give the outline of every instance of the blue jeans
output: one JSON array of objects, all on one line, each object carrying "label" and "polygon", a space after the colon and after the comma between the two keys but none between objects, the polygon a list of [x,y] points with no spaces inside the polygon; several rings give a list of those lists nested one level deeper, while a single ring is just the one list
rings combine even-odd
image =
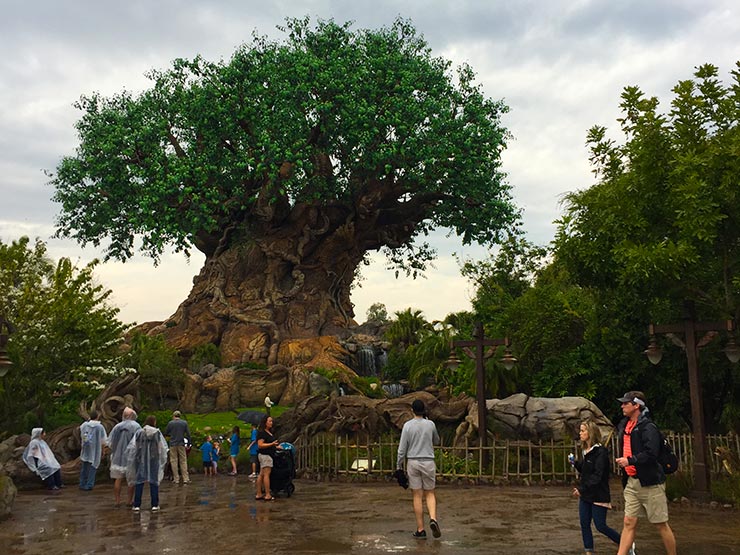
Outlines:
[{"label": "blue jeans", "polygon": [[591,521],[593,521],[597,531],[606,536],[612,541],[618,545],[620,541],[620,534],[606,524],[606,518],[608,509],[580,499],[579,502],[579,513],[584,549],[592,552],[594,548],[594,542],[591,527]]},{"label": "blue jeans", "polygon": [[[151,506],[154,507],[159,506],[159,484],[149,482],[150,490],[151,502]],[[135,487],[134,503],[134,507],[141,507],[142,496],[144,487],[144,483],[137,483]]]},{"label": "blue jeans", "polygon": [[97,469],[93,467],[92,463],[83,461],[80,474],[80,481],[79,485],[80,489],[87,490],[92,490],[94,486],[95,482]]}]

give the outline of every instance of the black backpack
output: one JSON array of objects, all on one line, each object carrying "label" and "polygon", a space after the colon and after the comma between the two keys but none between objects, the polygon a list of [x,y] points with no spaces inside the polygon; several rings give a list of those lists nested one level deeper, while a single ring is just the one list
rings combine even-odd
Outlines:
[{"label": "black backpack", "polygon": [[667,439],[660,430],[658,430],[660,439],[660,448],[657,459],[663,470],[666,475],[675,473],[679,467],[679,460]]}]

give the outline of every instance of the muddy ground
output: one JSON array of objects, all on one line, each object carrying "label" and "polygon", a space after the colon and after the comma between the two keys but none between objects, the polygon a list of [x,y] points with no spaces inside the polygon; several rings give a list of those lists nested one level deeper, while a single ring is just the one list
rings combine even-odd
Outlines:
[{"label": "muddy ground", "polygon": [[[69,485],[57,496],[40,489],[19,492],[12,517],[0,524],[0,555],[121,553],[126,554],[212,554],[219,553],[299,554],[386,553],[479,554],[573,554],[582,552],[576,502],[568,487],[513,487],[441,485],[438,489],[438,513],[443,535],[440,539],[417,540],[411,537],[414,526],[410,492],[392,483],[332,483],[297,480],[295,495],[272,502],[254,501],[254,485],[245,476],[196,476],[188,487],[163,482],[161,492],[161,512],[151,514],[146,490],[141,514],[113,506],[112,483],[99,483],[92,492],[83,492]],[[671,505],[671,524],[677,537],[679,553],[697,555],[740,554],[740,511]],[[664,553],[657,535],[647,522],[638,525],[638,554],[643,555]],[[616,553],[606,538],[596,535],[596,553]],[[620,530],[622,513],[618,507],[609,516],[609,524]]]}]

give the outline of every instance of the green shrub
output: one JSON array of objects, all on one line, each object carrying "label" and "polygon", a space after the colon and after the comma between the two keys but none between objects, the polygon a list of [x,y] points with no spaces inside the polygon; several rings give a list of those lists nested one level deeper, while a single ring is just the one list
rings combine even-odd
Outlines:
[{"label": "green shrub", "polygon": [[219,348],[214,343],[206,343],[195,348],[193,354],[189,360],[188,365],[189,369],[194,372],[198,372],[202,368],[208,364],[212,364],[217,367],[220,367],[221,363],[221,356]]},{"label": "green shrub", "polygon": [[383,398],[385,394],[381,386],[380,379],[373,377],[358,377],[352,379],[353,386],[359,391],[368,397],[373,398]]},{"label": "green shrub", "polygon": [[690,474],[687,474],[681,471],[678,471],[674,474],[668,475],[666,481],[666,495],[669,500],[679,499],[687,496],[693,487],[693,480]]},{"label": "green shrub", "polygon": [[728,503],[740,508],[740,476],[737,475],[733,476],[722,476],[711,481],[711,498],[722,503]]}]

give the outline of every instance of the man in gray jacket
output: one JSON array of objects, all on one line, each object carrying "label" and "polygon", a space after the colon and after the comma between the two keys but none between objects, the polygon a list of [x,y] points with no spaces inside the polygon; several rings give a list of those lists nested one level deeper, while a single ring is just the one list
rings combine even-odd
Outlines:
[{"label": "man in gray jacket", "polygon": [[167,425],[164,433],[169,439],[169,454],[171,467],[175,484],[179,484],[181,476],[184,484],[190,484],[188,469],[186,446],[186,441],[191,444],[191,437],[189,427],[186,421],[181,419],[181,414],[179,410],[173,411],[173,418]]},{"label": "man in gray jacket", "polygon": [[436,473],[434,454],[434,445],[439,444],[440,440],[435,424],[425,417],[425,407],[423,401],[417,399],[412,402],[413,419],[406,422],[403,427],[397,457],[397,468],[401,468],[405,458],[410,486],[413,493],[413,505],[416,521],[416,530],[412,536],[421,539],[426,538],[423,516],[423,500],[425,499],[430,518],[430,526],[433,536],[438,539],[441,535],[441,531],[436,519],[436,499],[435,495]]}]

